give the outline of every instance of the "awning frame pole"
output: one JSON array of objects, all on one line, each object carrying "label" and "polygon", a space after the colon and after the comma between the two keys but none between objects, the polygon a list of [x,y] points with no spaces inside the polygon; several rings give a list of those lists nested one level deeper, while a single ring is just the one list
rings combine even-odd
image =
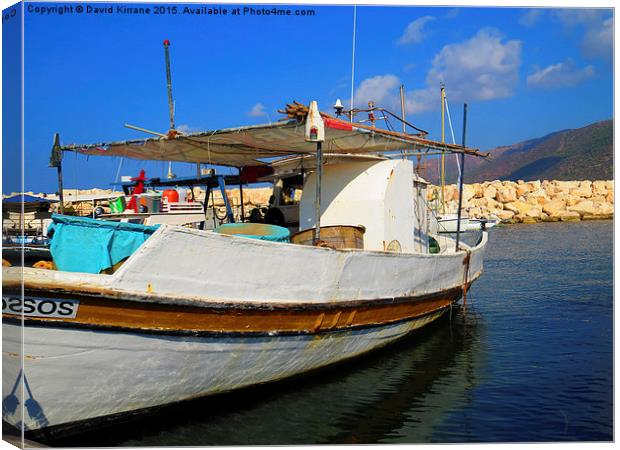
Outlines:
[{"label": "awning frame pole", "polygon": [[245,216],[244,209],[243,188],[243,181],[241,175],[242,171],[240,167],[238,170],[239,178],[239,184],[240,204],[240,211],[241,213],[240,222],[244,222]]},{"label": "awning frame pole", "polygon": [[59,133],[54,133],[53,144],[51,154],[49,167],[57,167],[58,192],[60,201],[59,208],[61,214],[64,214],[64,197],[63,188],[62,165],[62,148],[60,144],[60,140]]},{"label": "awning frame pole", "polygon": [[235,223],[233,212],[229,201],[226,192],[226,188],[225,181],[223,176],[217,176],[218,180],[218,184],[223,198],[229,223]]}]

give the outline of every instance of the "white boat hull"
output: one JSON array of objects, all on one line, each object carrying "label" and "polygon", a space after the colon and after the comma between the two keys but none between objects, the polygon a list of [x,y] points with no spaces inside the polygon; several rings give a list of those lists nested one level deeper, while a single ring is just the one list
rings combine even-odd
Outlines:
[{"label": "white boat hull", "polygon": [[[464,287],[480,276],[487,235],[474,249],[434,255],[340,250],[254,240],[162,225],[113,275],[62,272],[28,268],[3,268],[4,305],[3,405],[14,406],[16,396],[25,388],[19,407],[3,407],[3,419],[12,425],[33,430],[50,427],[70,427],[76,423],[278,380],[351,358],[387,344],[441,316],[459,298]],[[20,317],[12,307],[19,306],[22,289],[26,297],[22,308],[55,314],[26,316],[23,334],[24,385],[20,385],[21,342]],[[72,311],[62,318],[60,312]]]},{"label": "white boat hull", "polygon": [[[281,379],[312,370],[353,357],[388,344],[436,319],[444,313],[445,309],[417,319],[390,325],[357,330],[340,331],[316,335],[239,337],[203,337],[156,335],[55,328],[32,327],[25,330],[24,367],[30,391],[24,390],[25,400],[40,407],[24,409],[23,426],[28,430],[67,424],[171,403]],[[5,370],[19,366],[21,331],[18,325],[5,324],[3,398],[7,397],[17,384],[18,397],[21,390],[18,370],[8,370],[16,375],[11,377]],[[20,427],[22,408],[17,408],[14,414],[2,416],[4,421]]]}]

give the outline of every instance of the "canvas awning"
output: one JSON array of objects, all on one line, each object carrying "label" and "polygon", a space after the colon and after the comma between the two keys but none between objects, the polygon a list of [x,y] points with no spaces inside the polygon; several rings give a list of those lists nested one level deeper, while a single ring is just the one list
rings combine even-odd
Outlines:
[{"label": "canvas awning", "polygon": [[[61,151],[73,151],[86,155],[109,156],[119,156],[142,160],[157,160],[202,163],[227,166],[240,167],[269,164],[275,158],[316,153],[316,144],[304,141],[304,123],[296,120],[290,120],[272,124],[241,127],[181,135],[171,138],[159,137],[137,140],[86,145],[70,145],[61,147]],[[325,127],[325,141],[322,148],[325,153],[340,154],[368,154],[404,150],[416,150],[425,148],[455,153],[480,154],[477,150],[429,140],[413,135],[404,134],[366,126],[330,117],[324,117]]]}]

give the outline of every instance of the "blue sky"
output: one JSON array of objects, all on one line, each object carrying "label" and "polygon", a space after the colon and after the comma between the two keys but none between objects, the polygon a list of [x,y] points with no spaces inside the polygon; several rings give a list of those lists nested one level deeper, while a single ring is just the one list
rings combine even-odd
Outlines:
[{"label": "blue sky", "polygon": [[[227,4],[228,15],[206,15],[41,14],[25,11],[25,114],[26,190],[51,192],[56,189],[55,170],[47,167],[53,132],[60,132],[62,144],[99,142],[147,136],[123,127],[124,122],[163,132],[169,127],[162,40],[170,39],[177,127],[194,131],[266,122],[282,117],[275,111],[294,99],[306,103],[314,98],[325,111],[340,97],[348,106],[351,84],[352,6],[327,7],[294,5],[290,9],[314,9],[315,16],[232,16],[233,5]],[[613,117],[612,10],[581,9],[454,8],[358,6],[354,101],[362,107],[369,100],[399,112],[398,86],[406,85],[408,118],[435,138],[440,138],[439,85],[444,81],[457,137],[460,142],[462,102],[469,103],[468,144],[484,150]],[[66,153],[64,165],[65,188],[107,187],[114,180],[119,162],[116,158],[89,158]],[[165,175],[166,163],[125,161],[121,173],[134,176],[143,166],[151,177]],[[176,175],[193,174],[194,168],[175,163]],[[8,146],[5,142],[3,159],[6,165]]]}]

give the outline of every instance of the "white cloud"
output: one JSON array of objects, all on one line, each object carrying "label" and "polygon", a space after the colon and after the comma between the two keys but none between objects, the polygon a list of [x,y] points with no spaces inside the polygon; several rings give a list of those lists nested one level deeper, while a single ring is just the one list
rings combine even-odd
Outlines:
[{"label": "white cloud", "polygon": [[600,9],[578,8],[574,9],[570,8],[565,8],[563,9],[559,9],[553,10],[554,17],[566,26],[573,27],[580,24],[588,26],[591,26],[601,22],[602,17],[605,13],[605,11]]},{"label": "white cloud", "polygon": [[563,9],[554,11],[553,17],[560,22],[567,28],[576,28],[583,31],[583,35],[581,41],[581,46],[584,56],[591,58],[603,58],[608,60],[612,60],[613,50],[613,33],[614,21],[611,9],[584,9]]},{"label": "white cloud", "polygon": [[528,76],[527,81],[528,86],[539,88],[558,88],[577,85],[586,79],[594,75],[594,69],[591,65],[580,70],[570,58],[567,61],[549,66],[538,70]]},{"label": "white cloud", "polygon": [[354,95],[354,104],[358,107],[366,108],[368,101],[374,101],[376,105],[390,109],[394,107],[395,98],[395,90],[400,84],[400,80],[397,76],[390,74],[380,75],[370,78],[364,79],[356,89]]},{"label": "white cloud", "polygon": [[248,111],[247,115],[253,117],[261,117],[266,115],[265,106],[261,103],[257,103]]},{"label": "white cloud", "polygon": [[521,15],[518,21],[520,24],[526,27],[533,27],[538,23],[542,16],[543,10],[541,9],[527,9]]},{"label": "white cloud", "polygon": [[[450,100],[460,102],[482,101],[511,96],[518,82],[518,72],[521,62],[521,42],[514,40],[505,41],[497,31],[490,29],[483,29],[470,39],[459,43],[446,45],[434,58],[427,75],[425,88],[411,91],[407,94],[406,111],[415,114],[425,111],[440,109],[440,83],[444,83]],[[355,94],[355,102],[357,106],[365,107],[368,100],[374,100],[376,104],[394,111],[400,109],[398,88],[402,81],[395,75],[387,74],[365,79],[360,84]]]},{"label": "white cloud", "polygon": [[435,20],[435,17],[431,16],[424,16],[413,21],[408,24],[404,31],[402,36],[398,39],[398,44],[402,45],[406,44],[419,43],[426,37],[424,27],[428,22]]},{"label": "white cloud", "polygon": [[482,29],[473,37],[463,42],[447,45],[434,57],[431,68],[426,76],[426,88],[414,91],[408,110],[414,112],[434,110],[440,107],[437,93],[442,82],[446,85],[447,92],[451,100],[460,102],[483,101],[512,96],[518,81],[518,72],[521,62],[521,42],[516,40],[504,41],[498,31],[491,29]]},{"label": "white cloud", "polygon": [[186,124],[181,124],[176,127],[177,131],[178,131],[184,134],[188,134],[197,132],[202,131],[199,129]]},{"label": "white cloud", "polygon": [[609,60],[611,60],[613,52],[613,37],[614,19],[612,17],[603,21],[603,23],[598,26],[591,27],[587,30],[582,42],[582,50],[585,56],[589,58],[593,58],[600,57]]}]

